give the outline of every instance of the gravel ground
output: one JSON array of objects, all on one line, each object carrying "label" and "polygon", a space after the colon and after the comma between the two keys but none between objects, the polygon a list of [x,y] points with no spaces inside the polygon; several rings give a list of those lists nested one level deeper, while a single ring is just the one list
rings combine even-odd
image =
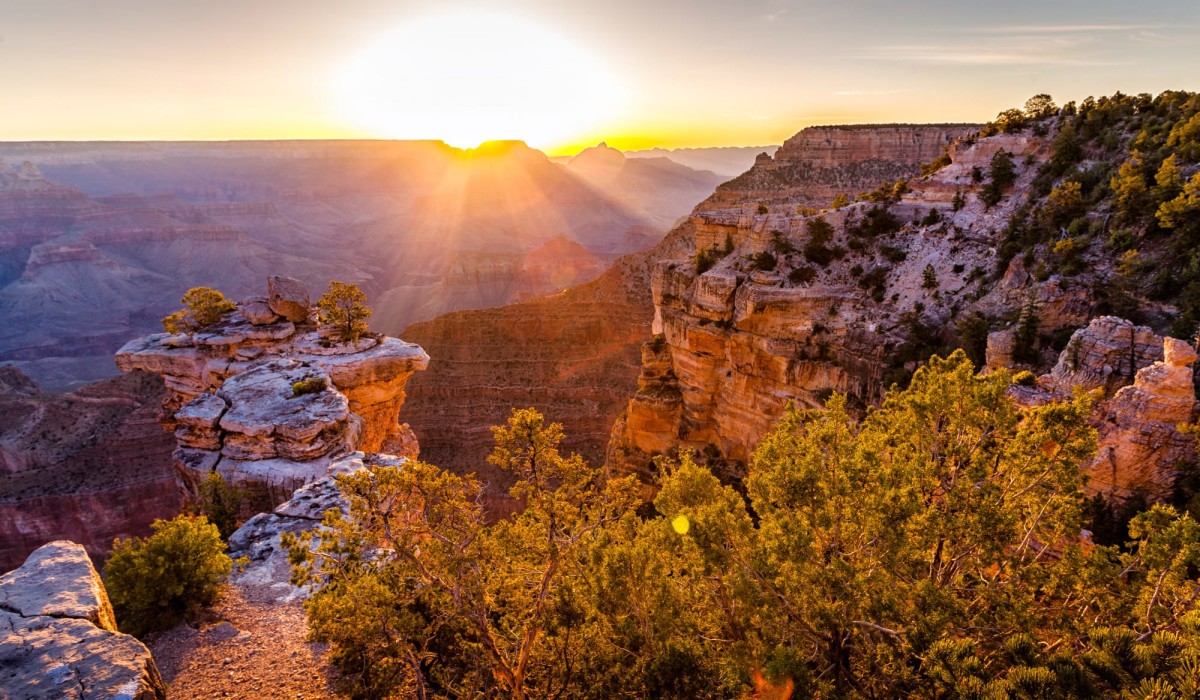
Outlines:
[{"label": "gravel ground", "polygon": [[306,622],[300,601],[277,602],[270,594],[256,595],[254,588],[228,587],[210,611],[192,626],[182,624],[156,637],[149,645],[173,700],[209,700],[215,698],[312,700],[338,697],[333,688],[334,673],[330,668],[326,646],[305,642]]}]

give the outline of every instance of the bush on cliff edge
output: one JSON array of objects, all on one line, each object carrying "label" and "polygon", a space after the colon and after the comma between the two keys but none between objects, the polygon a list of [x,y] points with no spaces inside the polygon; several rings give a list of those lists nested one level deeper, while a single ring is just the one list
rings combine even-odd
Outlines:
[{"label": "bush on cliff edge", "polygon": [[103,578],[121,630],[137,636],[173,626],[201,606],[211,604],[232,568],[232,561],[226,553],[218,528],[202,516],[180,515],[171,520],[156,520],[152,525],[154,532],[147,538],[115,539],[111,556],[104,569]]}]

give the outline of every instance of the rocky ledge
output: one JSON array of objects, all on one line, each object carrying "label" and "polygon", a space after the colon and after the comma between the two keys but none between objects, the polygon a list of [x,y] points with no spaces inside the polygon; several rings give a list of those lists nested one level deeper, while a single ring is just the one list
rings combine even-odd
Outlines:
[{"label": "rocky ledge", "polygon": [[164,700],[167,694],[149,650],[135,638],[118,632],[106,591],[83,546],[67,541],[54,541],[34,551],[21,567],[0,577],[0,695],[5,698]]},{"label": "rocky ledge", "polygon": [[176,436],[175,464],[185,490],[194,493],[200,480],[214,470],[230,481],[262,490],[276,503],[287,498],[296,487],[325,475],[335,460],[358,449],[416,456],[416,441],[408,427],[397,422],[409,376],[427,367],[430,358],[419,346],[386,336],[365,337],[353,343],[336,342],[317,323],[301,283],[287,278],[271,278],[269,298],[249,298],[217,324],[194,334],[153,334],[129,342],[116,354],[116,363],[122,371],[144,370],[163,376],[167,389],[162,421]]},{"label": "rocky ledge", "polygon": [[1155,335],[1151,329],[1123,319],[1104,316],[1075,331],[1051,372],[1038,378],[1033,386],[1014,386],[1013,393],[1022,405],[1037,405],[1068,398],[1078,389],[1101,392],[1091,418],[1098,434],[1098,455],[1083,467],[1091,492],[1121,499],[1139,495],[1150,500],[1169,499],[1179,474],[1179,466],[1195,461],[1196,447],[1194,438],[1178,428],[1192,420],[1196,405],[1192,364],[1197,360],[1196,348],[1183,340]]}]

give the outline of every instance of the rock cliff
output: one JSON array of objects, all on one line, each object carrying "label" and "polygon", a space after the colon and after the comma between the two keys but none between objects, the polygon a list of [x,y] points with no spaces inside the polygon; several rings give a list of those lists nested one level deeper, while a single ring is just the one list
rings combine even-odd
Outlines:
[{"label": "rock cliff", "polygon": [[45,394],[13,368],[0,368],[0,376],[10,389],[0,388],[0,572],[16,567],[36,548],[52,540],[69,539],[83,545],[98,562],[105,556],[114,538],[147,535],[153,519],[172,517],[183,506],[169,458],[175,442],[156,420],[164,394],[162,380],[152,374],[137,372],[62,394]]},{"label": "rock cliff", "polygon": [[[1035,333],[1048,338],[1085,324],[1096,313],[1109,269],[1102,263],[1077,275],[1031,274],[1017,257],[998,278],[993,278],[1004,230],[1017,215],[1042,164],[1049,157],[1051,135],[1006,134],[955,141],[945,149],[950,162],[926,177],[910,179],[901,191],[884,192],[817,217],[802,214],[812,188],[802,177],[835,163],[845,152],[869,158],[910,142],[914,151],[932,159],[963,129],[933,127],[905,136],[887,128],[880,134],[854,129],[841,144],[823,130],[807,130],[788,142],[773,159],[762,158],[750,172],[725,185],[678,230],[694,243],[658,261],[653,270],[654,338],[644,352],[639,388],[615,427],[607,456],[612,469],[645,474],[652,455],[677,447],[698,449],[735,475],[788,402],[818,407],[829,392],[846,392],[859,407],[877,400],[886,386],[913,369],[920,360],[956,340],[956,322],[975,313],[991,327],[1008,325],[1009,354],[1021,308],[1036,308]],[[990,207],[979,196],[993,157],[1001,151],[1011,154],[1015,172],[1011,190]],[[710,251],[710,269],[699,269],[694,252]],[[1128,373],[1128,364],[1114,358],[1111,373]],[[989,344],[989,355],[999,355],[998,342]],[[722,258],[723,240],[734,245]],[[1103,347],[1079,349],[1103,354]]]},{"label": "rock cliff", "polygon": [[[116,354],[116,363],[124,371],[142,370],[163,376],[168,393],[164,403],[163,423],[174,432],[177,444],[173,457],[184,488],[194,493],[199,481],[214,469],[231,482],[249,485],[275,503],[285,499],[298,486],[323,476],[334,460],[357,449],[375,451],[415,445],[408,428],[397,421],[408,377],[427,366],[429,358],[419,346],[386,336],[366,336],[353,343],[337,342],[308,320],[315,317],[304,288],[295,280],[272,278],[270,299],[251,298],[213,327],[192,334],[155,334],[131,341]],[[305,321],[286,321],[282,314]]]},{"label": "rock cliff", "polygon": [[[782,181],[799,195],[786,209],[792,213],[797,205],[826,207],[837,193],[852,194],[879,186],[881,173],[893,178],[917,176],[920,163],[937,157],[953,136],[967,132],[967,127],[882,127],[887,133],[872,137],[874,126],[821,130],[820,147],[810,152],[808,140],[793,141],[786,157],[762,155],[751,172],[722,185],[654,248],[618,259],[610,270],[591,283],[533,301],[500,308],[449,314],[406,328],[403,335],[427,348],[434,358],[428,371],[414,378],[401,418],[412,425],[427,460],[457,470],[476,471],[493,483],[493,496],[504,491],[500,474],[492,474],[483,460],[493,444],[487,426],[502,423],[513,406],[534,406],[566,428],[567,446],[591,460],[603,460],[612,426],[637,386],[642,344],[650,334],[654,311],[650,280],[657,260],[689,259],[698,248],[724,244],[727,235],[740,244],[769,218],[757,214],[757,204]],[[597,148],[579,163],[593,170],[607,173],[619,162],[610,149]],[[825,137],[844,145],[830,151]]]},{"label": "rock cliff", "polygon": [[135,638],[119,633],[104,586],[82,546],[69,541],[54,541],[33,552],[21,567],[0,577],[0,696],[16,699],[53,698],[80,700],[105,700],[116,698],[135,700],[166,700],[166,690],[149,650]]},{"label": "rock cliff", "polygon": [[1121,500],[1138,495],[1152,501],[1170,499],[1183,466],[1196,464],[1196,443],[1193,436],[1180,430],[1180,426],[1192,422],[1197,405],[1192,365],[1198,357],[1195,348],[1182,340],[1156,335],[1151,329],[1114,317],[1100,317],[1074,333],[1050,373],[1042,375],[1033,386],[1013,386],[1014,395],[1023,405],[1037,405],[1069,397],[1075,390],[1096,391],[1097,397],[1092,420],[1098,432],[1097,456],[1083,467],[1090,492]]}]

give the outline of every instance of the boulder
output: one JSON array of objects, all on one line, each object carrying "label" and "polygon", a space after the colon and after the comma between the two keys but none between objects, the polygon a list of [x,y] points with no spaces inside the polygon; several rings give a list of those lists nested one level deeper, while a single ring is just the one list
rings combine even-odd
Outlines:
[{"label": "boulder", "polygon": [[270,311],[292,322],[305,322],[308,317],[310,304],[310,297],[307,289],[300,281],[290,277],[275,275],[268,278],[268,305]]},{"label": "boulder", "polygon": [[21,567],[0,578],[0,698],[48,698],[166,700],[166,690],[150,652],[139,640],[118,631],[104,586],[82,546],[65,540],[48,543],[32,553]]},{"label": "boulder", "polygon": [[239,303],[239,312],[253,325],[266,325],[274,323],[279,320],[279,314],[272,310],[268,298],[264,297],[251,297]]}]

